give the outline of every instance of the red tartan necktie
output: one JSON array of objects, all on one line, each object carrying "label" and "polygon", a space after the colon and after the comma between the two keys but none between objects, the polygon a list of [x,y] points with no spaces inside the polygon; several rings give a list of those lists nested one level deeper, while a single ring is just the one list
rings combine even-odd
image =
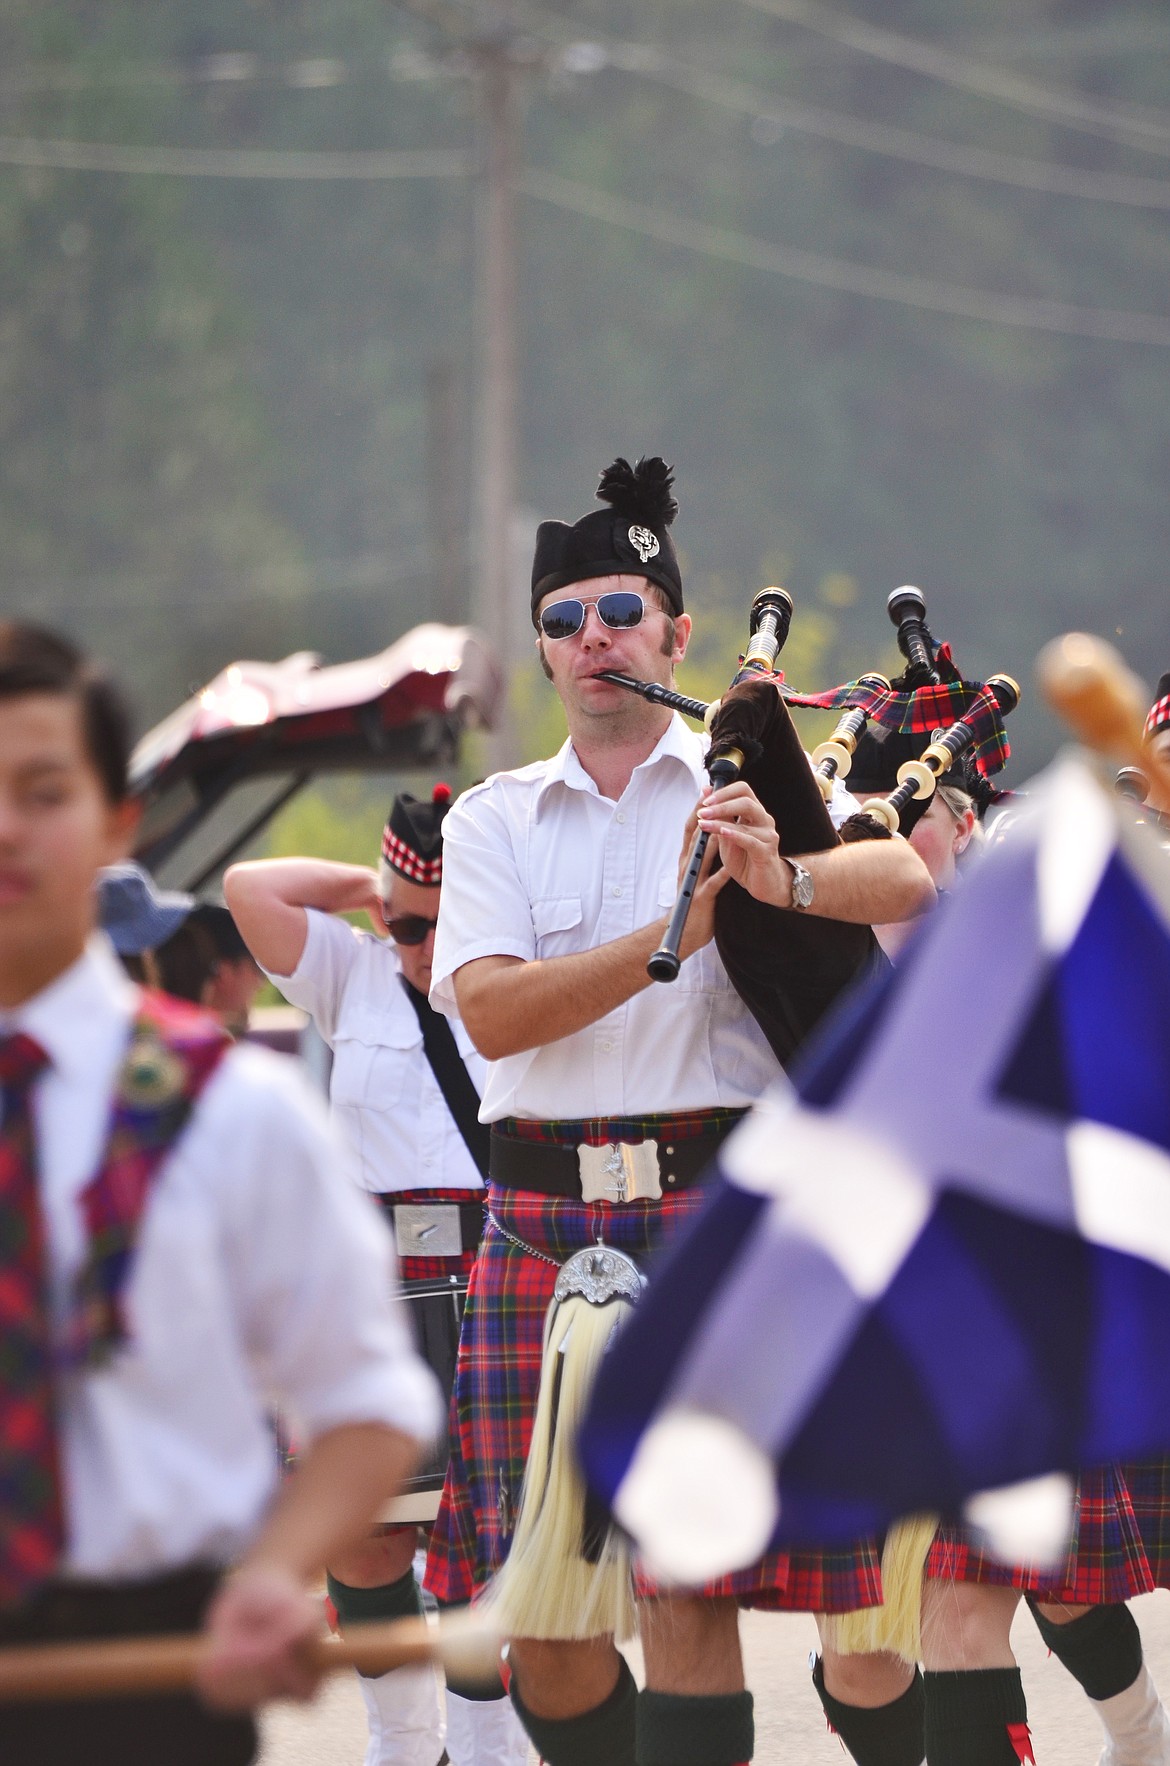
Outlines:
[{"label": "red tartan necktie", "polygon": [[19,1034],[0,1038],[0,1092],[4,1109],[0,1124],[0,1607],[15,1603],[51,1574],[61,1553],[63,1530],[54,1412],[53,1363],[49,1322],[43,1222],[37,1184],[36,1153],[30,1094],[32,1085],[49,1062],[46,1053],[32,1038]]}]

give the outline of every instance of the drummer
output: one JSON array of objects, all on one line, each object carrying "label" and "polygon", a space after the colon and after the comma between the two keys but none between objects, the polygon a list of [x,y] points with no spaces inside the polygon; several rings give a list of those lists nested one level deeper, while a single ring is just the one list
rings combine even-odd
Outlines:
[{"label": "drummer", "polygon": [[[238,864],[225,874],[225,900],[251,952],[288,1000],[307,1011],[333,1054],[330,1093],[334,1113],[357,1152],[361,1183],[380,1200],[394,1226],[404,1285],[452,1283],[459,1309],[482,1230],[488,1135],[477,1119],[485,1066],[460,1022],[435,1013],[427,1003],[443,863],[442,829],[452,793],[439,783],[428,801],[399,794],[384,828],[379,869],[305,857]],[[429,1670],[409,1670],[359,1680],[371,1728],[367,1766],[438,1766],[445,1740],[436,1683]],[[422,1603],[412,1567],[417,1532],[413,1524],[384,1526],[357,1551],[330,1564],[329,1589],[341,1625],[418,1613]],[[527,1743],[501,1686],[497,1699],[464,1699],[448,1690],[446,1743],[452,1766],[523,1766]],[[459,1313],[444,1297],[425,1323],[451,1321],[451,1343],[435,1342],[432,1329],[421,1332],[449,1391]],[[337,917],[364,912],[378,937]]]}]

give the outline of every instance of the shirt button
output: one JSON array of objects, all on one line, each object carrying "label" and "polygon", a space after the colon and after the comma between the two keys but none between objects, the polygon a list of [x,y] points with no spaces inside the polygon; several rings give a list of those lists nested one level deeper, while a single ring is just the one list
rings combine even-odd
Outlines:
[{"label": "shirt button", "polygon": [[601,1051],[608,1054],[608,1053],[612,1052],[613,1046],[612,1042],[607,1040],[601,1043]]},{"label": "shirt button", "polygon": [[618,811],[616,817],[617,822],[624,825],[627,819],[625,811]]},{"label": "shirt button", "polygon": [[615,897],[621,897],[623,894],[623,890],[621,886],[614,886],[612,893]]},{"label": "shirt button", "polygon": [[665,1146],[664,1151],[667,1156],[671,1156],[674,1154],[675,1150],[674,1146]]}]

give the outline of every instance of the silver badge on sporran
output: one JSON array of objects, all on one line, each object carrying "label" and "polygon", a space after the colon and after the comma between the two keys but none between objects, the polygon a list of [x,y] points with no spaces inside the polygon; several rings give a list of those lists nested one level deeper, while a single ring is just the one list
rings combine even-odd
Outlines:
[{"label": "silver badge on sporran", "polygon": [[628,529],[628,540],[637,552],[640,560],[644,564],[659,554],[661,546],[656,535],[644,526],[634,525]]}]

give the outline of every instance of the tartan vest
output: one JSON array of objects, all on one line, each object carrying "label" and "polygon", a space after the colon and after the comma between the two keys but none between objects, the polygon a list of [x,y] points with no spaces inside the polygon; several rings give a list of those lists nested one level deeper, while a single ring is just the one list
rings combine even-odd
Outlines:
[{"label": "tartan vest", "polygon": [[204,1012],[159,992],[142,989],[128,1046],[115,1086],[111,1124],[99,1167],[78,1198],[88,1239],[84,1261],[76,1279],[59,1353],[65,1367],[99,1366],[128,1336],[123,1301],[153,1180],[185,1128],[201,1092],[232,1044],[218,1024]]}]

